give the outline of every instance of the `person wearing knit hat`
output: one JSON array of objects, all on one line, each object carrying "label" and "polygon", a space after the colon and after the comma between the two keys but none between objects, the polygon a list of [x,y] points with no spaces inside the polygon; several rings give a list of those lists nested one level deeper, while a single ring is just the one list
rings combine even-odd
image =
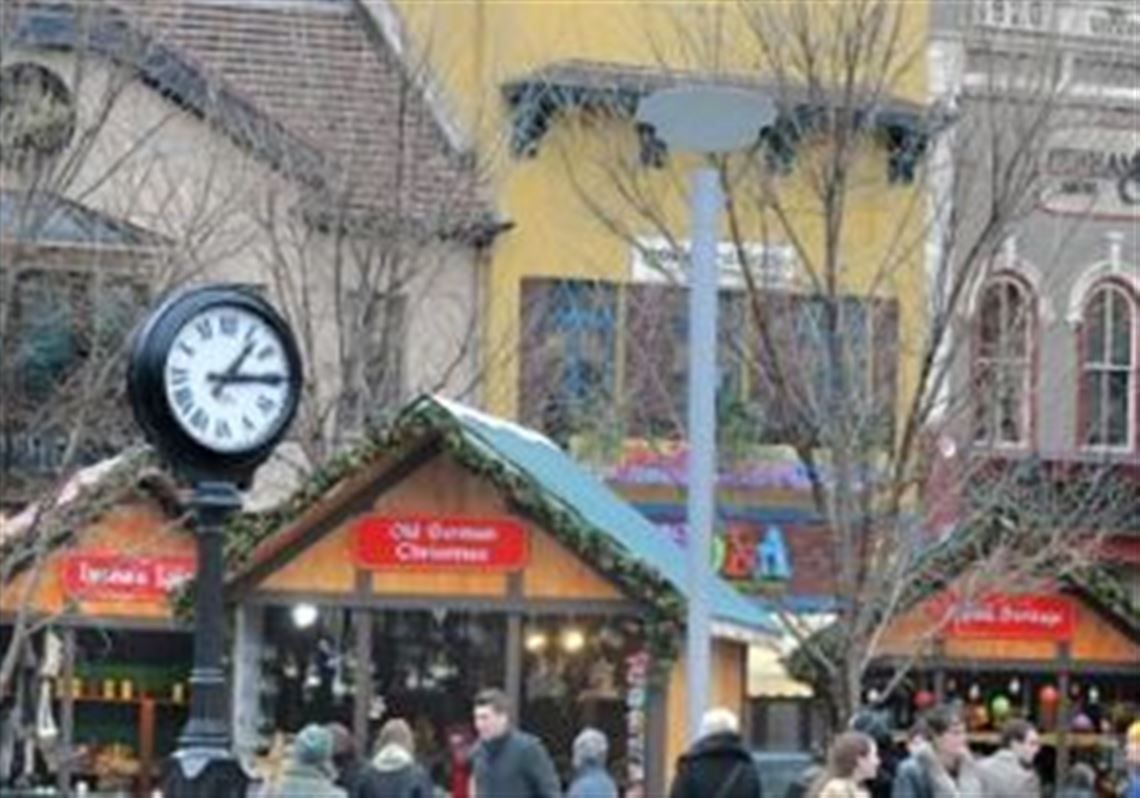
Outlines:
[{"label": "person wearing knit hat", "polygon": [[271,798],[347,798],[346,792],[334,784],[334,770],[332,764],[333,736],[325,726],[310,724],[302,729],[294,738],[289,760],[284,769],[279,784],[270,793]]},{"label": "person wearing knit hat", "polygon": [[1132,723],[1127,731],[1125,757],[1128,774],[1127,786],[1125,792],[1125,798],[1140,798],[1140,719]]}]

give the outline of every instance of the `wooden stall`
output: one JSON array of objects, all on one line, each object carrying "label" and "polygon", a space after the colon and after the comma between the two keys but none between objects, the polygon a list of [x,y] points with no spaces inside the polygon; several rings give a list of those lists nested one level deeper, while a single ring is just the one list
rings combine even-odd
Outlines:
[{"label": "wooden stall", "polygon": [[885,636],[870,683],[887,678],[892,668],[917,656],[917,668],[908,680],[909,690],[894,703],[896,721],[903,723],[926,703],[948,700],[962,703],[972,745],[984,751],[997,746],[1001,723],[1008,717],[1023,716],[1040,726],[1044,748],[1038,764],[1050,781],[1062,776],[1074,759],[1094,762],[1117,748],[1123,728],[1140,709],[1140,627],[1134,614],[1100,599],[1082,584],[1068,582],[1051,591],[1021,595],[998,594],[966,601],[943,595],[924,603],[898,619]]},{"label": "wooden stall", "polygon": [[[235,724],[240,746],[265,747],[269,733],[294,731],[302,722],[341,720],[367,745],[380,719],[400,714],[414,723],[418,746],[441,786],[447,786],[462,763],[449,757],[454,746],[469,743],[471,699],[481,687],[502,685],[512,698],[523,727],[542,736],[565,777],[569,766],[570,742],[582,725],[596,725],[610,735],[614,774],[623,784],[642,783],[649,794],[663,794],[667,770],[684,745],[684,680],[678,662],[683,604],[681,552],[635,511],[538,434],[449,402],[425,396],[405,410],[389,436],[347,456],[340,471],[317,476],[324,489],[307,491],[273,527],[250,527],[251,553],[231,575],[230,590],[238,615],[235,655]],[[770,634],[770,622],[760,608],[718,581],[715,592],[714,700],[739,712],[744,708],[747,641]]]},{"label": "wooden stall", "polygon": [[[33,633],[21,661],[27,664],[16,683],[23,699],[35,702],[36,725],[23,739],[30,743],[18,773],[8,774],[10,784],[53,785],[63,794],[71,794],[81,781],[90,788],[122,791],[148,797],[158,780],[162,759],[172,750],[187,716],[192,642],[189,632],[175,620],[169,593],[192,575],[195,567],[194,539],[183,531],[170,507],[132,488],[110,496],[86,490],[65,513],[75,528],[62,530],[38,568],[24,567],[0,590],[0,632],[5,650],[11,643],[15,615],[24,607]],[[15,695],[6,698],[8,712],[19,706]],[[13,557],[18,549],[8,539],[6,550]]]}]

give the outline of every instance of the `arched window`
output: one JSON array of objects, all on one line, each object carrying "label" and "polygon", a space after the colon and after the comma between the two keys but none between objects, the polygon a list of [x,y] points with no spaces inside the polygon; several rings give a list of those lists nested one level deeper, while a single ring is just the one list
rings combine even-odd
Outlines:
[{"label": "arched window", "polygon": [[1082,422],[1081,439],[1087,446],[1119,448],[1129,448],[1134,439],[1136,378],[1135,303],[1125,288],[1115,283],[1105,282],[1092,291],[1085,305],[1083,317],[1083,337],[1081,351],[1081,392]]},{"label": "arched window", "polygon": [[1034,313],[1030,291],[1021,281],[1011,277],[997,277],[984,287],[980,299],[976,325],[974,373],[974,442],[987,445],[1019,446],[1028,444],[1030,438],[1032,357]]}]

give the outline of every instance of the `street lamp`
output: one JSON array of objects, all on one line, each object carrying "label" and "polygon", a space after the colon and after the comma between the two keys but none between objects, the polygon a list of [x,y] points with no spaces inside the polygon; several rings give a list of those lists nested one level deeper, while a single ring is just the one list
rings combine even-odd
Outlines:
[{"label": "street lamp", "polygon": [[[717,169],[704,164],[695,171],[692,182],[689,328],[688,430],[689,448],[687,505],[688,543],[688,611],[686,641],[687,711],[689,738],[696,741],[701,718],[710,703],[710,625],[711,543],[715,501],[716,435],[715,402],[716,383],[717,233],[719,210],[723,203]],[[651,94],[639,105],[637,120],[653,129],[655,135],[671,149],[705,155],[731,152],[756,141],[762,129],[775,121],[775,104],[765,95],[736,88],[707,85],[671,88]]]},{"label": "street lamp", "polygon": [[296,343],[287,324],[263,298],[239,286],[209,285],[182,291],[167,298],[145,319],[133,342],[128,371],[128,389],[135,418],[164,460],[192,483],[197,553],[194,643],[190,715],[164,782],[164,793],[172,798],[239,798],[246,793],[248,777],[232,751],[223,656],[224,638],[224,570],[223,535],[227,518],[241,507],[240,491],[281,440],[297,410],[302,382],[301,363]]}]

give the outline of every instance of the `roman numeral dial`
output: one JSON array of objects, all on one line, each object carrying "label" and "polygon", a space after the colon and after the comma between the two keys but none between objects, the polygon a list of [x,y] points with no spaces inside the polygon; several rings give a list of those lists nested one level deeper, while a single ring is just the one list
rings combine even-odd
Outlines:
[{"label": "roman numeral dial", "polygon": [[289,419],[293,378],[284,343],[275,330],[253,311],[237,305],[217,305],[201,311],[182,324],[167,352],[163,375],[166,398],[170,411],[185,433],[202,445],[217,452],[232,453],[254,449],[275,435]]}]

